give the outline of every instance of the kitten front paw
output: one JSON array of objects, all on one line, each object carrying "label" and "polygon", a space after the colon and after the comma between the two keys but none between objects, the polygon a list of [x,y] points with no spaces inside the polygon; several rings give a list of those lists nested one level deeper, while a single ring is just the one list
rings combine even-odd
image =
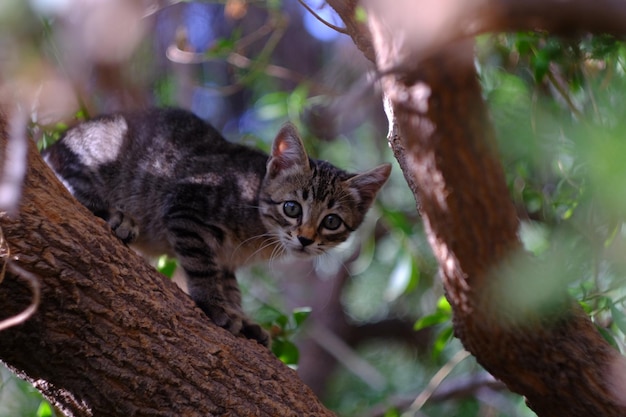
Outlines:
[{"label": "kitten front paw", "polygon": [[228,309],[215,305],[209,305],[202,302],[199,306],[208,317],[218,326],[227,330],[236,336],[242,336],[251,340],[255,340],[262,345],[269,348],[271,341],[270,334],[259,325],[249,320],[240,310],[229,308]]},{"label": "kitten front paw", "polygon": [[133,218],[129,216],[124,214],[122,211],[116,210],[109,216],[108,222],[111,228],[114,232],[116,236],[126,244],[129,244],[136,240],[139,230]]},{"label": "kitten front paw", "polygon": [[264,346],[269,348],[271,344],[271,338],[269,333],[258,324],[247,320],[244,320],[240,333],[244,336],[249,339],[255,340]]}]

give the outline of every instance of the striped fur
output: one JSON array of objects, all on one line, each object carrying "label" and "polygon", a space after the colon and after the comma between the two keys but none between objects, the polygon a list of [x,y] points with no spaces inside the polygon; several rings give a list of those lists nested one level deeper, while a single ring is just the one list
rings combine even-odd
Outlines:
[{"label": "striped fur", "polygon": [[148,256],[164,254],[176,257],[186,272],[188,291],[199,307],[218,325],[236,334],[254,339],[265,345],[270,344],[267,333],[246,317],[241,308],[241,298],[234,273],[237,267],[251,262],[289,254],[300,256],[316,256],[344,241],[361,223],[377,192],[390,175],[390,165],[382,165],[364,174],[350,174],[326,162],[309,159],[294,127],[288,123],[278,133],[269,156],[261,151],[226,141],[213,127],[184,109],[151,109],[147,111],[100,116],[68,130],[60,140],[44,152],[44,158],[75,197],[97,215],[107,220],[118,237]]}]

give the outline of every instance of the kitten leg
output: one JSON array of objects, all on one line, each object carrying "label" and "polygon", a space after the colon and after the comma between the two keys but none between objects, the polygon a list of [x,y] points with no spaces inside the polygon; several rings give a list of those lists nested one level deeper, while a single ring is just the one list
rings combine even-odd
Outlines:
[{"label": "kitten leg", "polygon": [[133,218],[125,214],[119,210],[113,210],[110,214],[107,220],[108,223],[118,238],[127,244],[131,243],[136,240],[139,230]]},{"label": "kitten leg", "polygon": [[[246,315],[242,312],[243,315],[242,326],[240,333],[247,338],[256,340],[263,345],[269,347],[271,341],[269,333],[266,331],[259,325],[248,319]],[[224,277],[224,285],[223,289],[226,300],[231,309],[236,309],[241,311],[241,296],[239,287],[234,274],[232,273],[227,273]]]},{"label": "kitten leg", "polygon": [[215,324],[228,330],[235,335],[240,335],[257,341],[265,346],[269,346],[270,340],[269,334],[257,324],[251,321],[245,314],[241,308],[241,296],[235,275],[231,271],[225,270],[213,270],[209,269],[197,270],[187,269],[181,261],[186,272],[189,293],[196,303]]},{"label": "kitten leg", "polygon": [[253,339],[266,346],[269,342],[269,336],[256,324],[252,323],[241,309],[241,298],[236,280],[233,272],[217,266],[215,262],[215,253],[212,247],[216,247],[221,244],[221,230],[206,224],[195,212],[191,211],[187,207],[181,208],[173,207],[165,217],[170,241],[179,262],[186,274],[188,290],[191,297],[209,318],[217,325],[228,330],[235,335],[240,335]]}]

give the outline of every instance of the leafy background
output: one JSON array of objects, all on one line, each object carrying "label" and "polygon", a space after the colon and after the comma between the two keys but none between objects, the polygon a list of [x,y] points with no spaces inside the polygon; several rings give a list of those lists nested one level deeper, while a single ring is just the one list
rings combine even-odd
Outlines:
[{"label": "leafy background", "polygon": [[[288,119],[299,126],[311,155],[350,170],[364,170],[393,159],[385,140],[387,128],[373,70],[347,38],[323,24],[295,0],[174,2],[144,10],[146,24],[139,35],[117,41],[105,63],[95,55],[76,56],[76,36],[87,38],[91,29],[71,22],[82,3],[58,0],[5,0],[0,7],[0,86],[16,84],[21,106],[30,114],[30,132],[42,147],[57,139],[67,126],[96,113],[151,104],[188,107],[218,127],[228,138],[267,150],[279,126]],[[275,261],[246,269],[240,275],[247,310],[272,331],[276,355],[299,372],[331,409],[343,416],[532,416],[522,400],[494,381],[463,350],[452,331],[450,307],[445,299],[416,205],[396,163],[392,177],[357,235],[332,254],[303,264]],[[544,33],[484,35],[476,39],[476,64],[492,117],[509,189],[521,220],[520,235],[527,250],[535,255],[532,264],[519,264],[515,273],[539,276],[541,285],[519,291],[521,302],[529,302],[565,284],[612,346],[623,352],[626,321],[624,310],[626,269],[624,213],[626,208],[624,118],[626,48],[623,43],[606,36],[556,38]],[[4,369],[0,373],[0,416],[42,416],[62,415],[44,402],[33,388]],[[310,7],[331,24],[342,26],[329,8],[320,2]],[[154,265],[177,280],[174,260],[159,259]]]}]

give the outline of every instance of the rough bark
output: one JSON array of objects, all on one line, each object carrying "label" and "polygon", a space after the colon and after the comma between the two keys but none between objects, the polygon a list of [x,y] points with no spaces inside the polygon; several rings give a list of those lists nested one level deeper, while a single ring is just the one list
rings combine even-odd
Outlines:
[{"label": "rough bark", "polygon": [[[369,34],[349,32],[362,51],[373,50],[384,93],[390,101],[398,128],[391,144],[409,185],[418,200],[430,243],[439,262],[446,294],[453,308],[455,334],[486,369],[506,383],[512,390],[526,396],[529,404],[539,416],[626,416],[626,361],[605,342],[586,315],[563,292],[555,294],[550,303],[538,304],[536,309],[519,307],[513,294],[507,296],[502,290],[508,284],[532,284],[535,277],[512,276],[506,273],[512,257],[520,248],[517,236],[518,224],[495,148],[494,134],[489,122],[473,62],[473,44],[467,41],[442,44],[440,39],[451,41],[459,29],[443,32],[436,27],[424,36],[433,38],[433,44],[415,38],[428,17],[418,18],[414,3],[403,1],[396,10],[374,1],[366,2]],[[582,16],[552,23],[550,17],[555,2],[544,2],[547,19],[538,19],[538,2],[530,2],[533,9],[516,29],[530,23],[551,22],[550,28],[584,29],[574,24],[585,20]],[[354,2],[329,1],[345,19],[354,19]],[[581,2],[572,2],[575,10],[590,10]],[[523,2],[494,2],[487,2],[514,5],[523,10]],[[591,28],[598,28],[593,14]],[[616,8],[624,9],[619,3],[610,2]],[[349,31],[356,26],[345,24]]]},{"label": "rough bark", "polygon": [[[29,149],[28,168],[18,215],[10,217],[0,212],[0,225],[16,263],[39,278],[42,288],[41,304],[35,315],[23,324],[0,332],[0,360],[34,384],[50,400],[69,416],[195,416],[332,416],[290,369],[281,363],[266,349],[255,342],[235,337],[213,325],[176,285],[158,273],[141,258],[114,238],[103,221],[96,219],[67,193],[45,165],[33,145]],[[29,288],[16,276],[9,272],[0,286],[1,319],[23,310],[30,302]],[[0,117],[0,150],[4,151],[7,139],[5,119]]]}]

